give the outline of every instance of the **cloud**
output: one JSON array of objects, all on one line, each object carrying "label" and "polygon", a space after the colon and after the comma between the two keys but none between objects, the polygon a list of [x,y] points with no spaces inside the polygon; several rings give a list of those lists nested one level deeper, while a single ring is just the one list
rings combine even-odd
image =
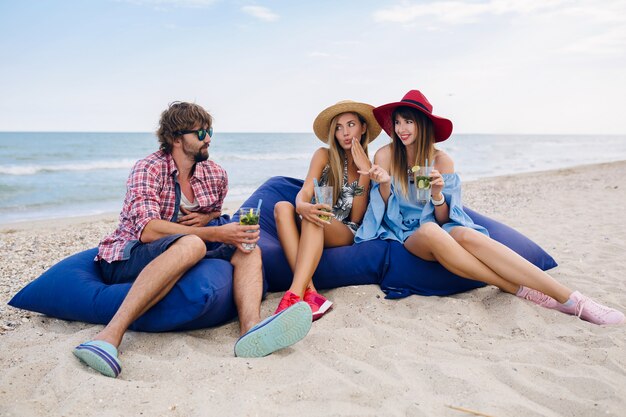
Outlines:
[{"label": "cloud", "polygon": [[200,8],[207,7],[220,0],[115,0],[118,2],[123,2],[140,5],[151,5],[156,7],[165,6],[187,7],[190,8]]},{"label": "cloud", "polygon": [[528,14],[552,10],[564,4],[571,3],[571,0],[553,0],[549,2],[542,0],[527,0],[523,1],[509,0],[490,0],[483,2],[441,1],[434,1],[427,3],[414,4],[410,3],[404,3],[400,5],[378,10],[373,13],[373,19],[380,22],[401,23],[414,23],[421,18],[425,17],[434,18],[442,22],[453,24],[473,23],[488,15],[519,14]]},{"label": "cloud", "polygon": [[603,33],[591,36],[577,40],[561,50],[567,53],[593,55],[616,56],[624,55],[624,51],[626,51],[626,31],[623,26],[620,28],[614,28]]},{"label": "cloud", "polygon": [[309,53],[309,57],[316,58],[327,58],[331,57],[331,54],[330,54],[323,52],[315,51]]},{"label": "cloud", "polygon": [[476,23],[490,24],[484,20],[495,17],[523,18],[528,22],[538,22],[537,30],[541,31],[552,25],[561,27],[563,32],[568,32],[570,40],[556,49],[567,54],[580,54],[612,56],[624,55],[626,48],[626,0],[548,0],[487,0],[471,2],[465,2],[457,0],[446,0],[442,1],[430,0],[426,2],[405,1],[394,6],[374,11],[372,16],[375,21],[401,25],[408,28],[418,27],[421,31],[432,30],[440,30],[448,26]]},{"label": "cloud", "polygon": [[279,15],[273,12],[269,9],[265,7],[259,6],[245,6],[240,9],[244,12],[262,21],[271,22],[275,21],[279,19]]}]

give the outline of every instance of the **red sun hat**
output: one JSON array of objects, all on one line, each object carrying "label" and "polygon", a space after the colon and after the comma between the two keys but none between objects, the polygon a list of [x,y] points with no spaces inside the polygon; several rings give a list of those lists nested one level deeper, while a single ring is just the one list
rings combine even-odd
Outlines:
[{"label": "red sun hat", "polygon": [[440,142],[449,138],[452,132],[453,128],[452,122],[445,118],[437,116],[432,114],[433,107],[424,95],[419,90],[411,90],[404,96],[400,102],[396,102],[383,105],[373,109],[373,113],[376,119],[386,133],[391,137],[394,130],[394,122],[392,119],[392,115],[396,108],[403,106],[413,108],[421,112],[433,122],[435,141]]}]

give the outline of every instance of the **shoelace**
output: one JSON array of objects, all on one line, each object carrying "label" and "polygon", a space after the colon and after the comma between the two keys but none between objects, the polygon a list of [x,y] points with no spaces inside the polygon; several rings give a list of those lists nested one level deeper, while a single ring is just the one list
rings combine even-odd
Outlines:
[{"label": "shoelace", "polygon": [[587,299],[585,299],[578,301],[576,305],[575,312],[577,317],[580,318],[585,306],[587,302]]},{"label": "shoelace", "polygon": [[587,308],[586,312],[597,318],[601,318],[605,316],[611,312],[611,309],[598,303],[592,301],[585,297],[585,298],[577,303],[576,309],[578,310],[577,315],[580,318],[585,308]]},{"label": "shoelace", "polygon": [[293,294],[289,294],[291,295],[287,298],[282,299],[278,306],[282,307],[289,306],[301,301],[299,297]]}]

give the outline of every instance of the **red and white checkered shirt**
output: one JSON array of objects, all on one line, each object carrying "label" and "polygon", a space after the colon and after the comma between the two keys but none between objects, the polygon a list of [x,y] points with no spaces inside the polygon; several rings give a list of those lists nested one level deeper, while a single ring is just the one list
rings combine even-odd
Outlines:
[{"label": "red and white checkered shirt", "polygon": [[[177,195],[177,176],[178,170],[171,155],[160,150],[135,163],[127,181],[127,190],[122,210],[120,214],[118,228],[113,233],[102,240],[99,245],[99,252],[96,257],[96,261],[103,259],[108,262],[127,259],[129,254],[125,252],[125,248],[134,246],[139,239],[144,228],[150,220],[155,219],[174,221],[180,202],[180,187]],[[228,190],[228,180],[226,171],[214,161],[207,161],[196,163],[190,183],[199,206],[198,211],[205,213],[221,211],[223,202]]]}]

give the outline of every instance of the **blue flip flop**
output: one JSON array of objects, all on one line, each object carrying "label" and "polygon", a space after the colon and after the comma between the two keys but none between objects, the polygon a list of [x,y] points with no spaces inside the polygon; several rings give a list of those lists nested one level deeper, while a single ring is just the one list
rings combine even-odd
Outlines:
[{"label": "blue flip flop", "polygon": [[116,378],[121,372],[121,364],[118,358],[118,351],[113,345],[107,342],[99,340],[94,340],[78,345],[73,351],[74,355],[90,367],[106,376]]},{"label": "blue flip flop", "polygon": [[312,325],[312,314],[311,309],[306,302],[299,302],[279,313],[267,318],[252,328],[237,341],[235,345],[235,356],[240,357],[250,357],[250,358],[266,356],[278,350],[294,344],[305,337]]}]

